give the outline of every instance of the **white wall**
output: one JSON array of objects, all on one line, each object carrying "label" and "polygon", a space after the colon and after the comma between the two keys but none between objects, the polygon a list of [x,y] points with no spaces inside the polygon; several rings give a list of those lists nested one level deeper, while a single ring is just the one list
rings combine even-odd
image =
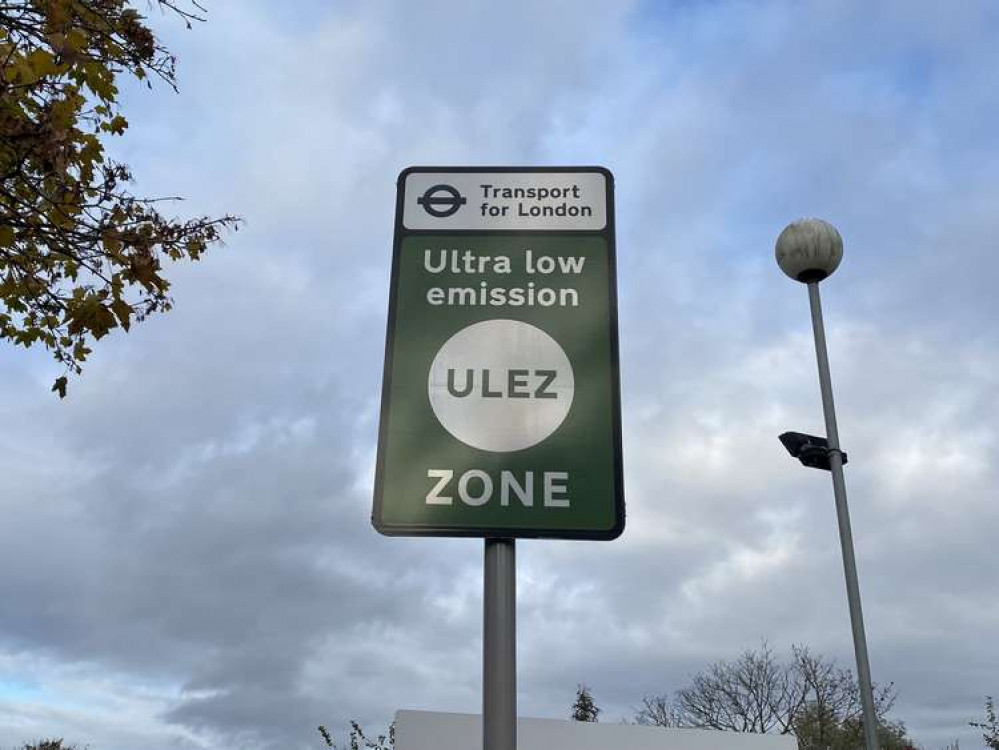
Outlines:
[{"label": "white wall", "polygon": [[[698,750],[797,750],[796,740],[790,736],[750,734],[690,729],[671,729],[633,725],[589,723],[547,719],[520,718],[518,722],[518,750]],[[402,710],[396,713],[396,750],[480,750],[482,741],[481,717],[477,715]]]}]

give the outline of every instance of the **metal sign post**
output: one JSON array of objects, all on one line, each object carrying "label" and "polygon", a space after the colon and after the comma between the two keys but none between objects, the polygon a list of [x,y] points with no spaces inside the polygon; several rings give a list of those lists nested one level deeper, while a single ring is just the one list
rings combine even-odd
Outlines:
[{"label": "metal sign post", "polygon": [[598,167],[412,167],[399,177],[388,325],[372,521],[386,535],[485,537],[483,689],[483,734],[485,750],[516,749],[515,538],[614,539],[624,530],[624,516],[612,175]]},{"label": "metal sign post", "polygon": [[516,750],[516,598],[515,541],[511,539],[486,539],[484,561],[483,694],[483,750]]}]

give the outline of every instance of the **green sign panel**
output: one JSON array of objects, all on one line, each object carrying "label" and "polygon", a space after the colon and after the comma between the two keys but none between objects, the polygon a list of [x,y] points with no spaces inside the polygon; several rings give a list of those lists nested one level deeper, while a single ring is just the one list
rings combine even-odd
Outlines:
[{"label": "green sign panel", "polygon": [[614,244],[612,175],[603,168],[413,168],[405,170],[399,179],[389,315],[375,490],[373,524],[383,534],[612,539],[622,532],[624,524]]}]

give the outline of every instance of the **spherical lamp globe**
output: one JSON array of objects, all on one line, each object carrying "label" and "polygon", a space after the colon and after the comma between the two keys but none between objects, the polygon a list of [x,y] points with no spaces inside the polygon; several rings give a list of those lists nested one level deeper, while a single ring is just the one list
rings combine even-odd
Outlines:
[{"label": "spherical lamp globe", "polygon": [[837,229],[829,223],[817,218],[809,218],[792,222],[780,233],[776,245],[776,260],[782,271],[791,278],[803,283],[818,282],[832,274],[840,264],[843,254],[843,241]]}]

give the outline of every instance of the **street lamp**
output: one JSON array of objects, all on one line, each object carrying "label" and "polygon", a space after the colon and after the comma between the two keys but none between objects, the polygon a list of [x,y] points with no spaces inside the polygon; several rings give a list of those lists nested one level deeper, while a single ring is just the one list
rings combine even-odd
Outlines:
[{"label": "street lamp", "polygon": [[782,271],[791,278],[808,286],[811,314],[827,437],[823,438],[796,433],[784,433],[780,439],[790,453],[805,465],[831,471],[839,531],[862,706],[866,750],[878,750],[877,727],[869,662],[843,470],[847,455],[840,449],[818,283],[831,275],[842,261],[843,243],[840,234],[830,223],[817,219],[804,219],[789,224],[779,235],[776,245],[776,260]]}]

